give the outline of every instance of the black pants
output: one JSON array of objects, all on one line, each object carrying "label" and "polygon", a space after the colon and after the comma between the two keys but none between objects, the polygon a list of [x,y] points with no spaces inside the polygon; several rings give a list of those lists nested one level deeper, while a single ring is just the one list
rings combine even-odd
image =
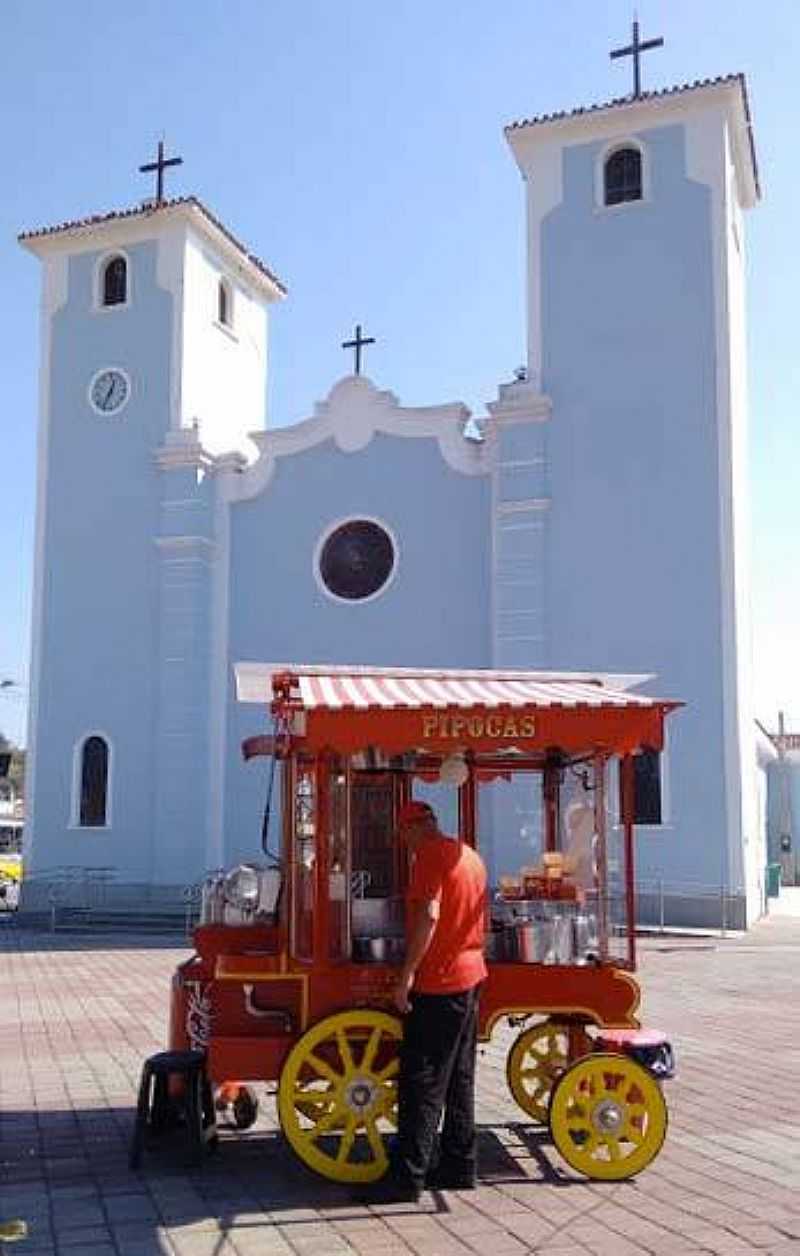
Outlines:
[{"label": "black pants", "polygon": [[474,1174],[476,1162],[476,1138],[474,1114],[474,1097],[479,985],[467,991],[451,994],[410,994],[411,1010],[405,1018],[403,1040],[400,1052],[398,1137],[395,1171],[421,1188],[432,1159],[439,1122],[444,1108],[444,1120],[440,1142],[439,1164],[456,1173]]}]

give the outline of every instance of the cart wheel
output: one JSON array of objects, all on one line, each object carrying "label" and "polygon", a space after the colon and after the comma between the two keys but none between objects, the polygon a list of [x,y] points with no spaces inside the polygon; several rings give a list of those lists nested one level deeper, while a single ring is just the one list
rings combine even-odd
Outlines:
[{"label": "cart wheel", "polygon": [[536,1122],[546,1124],[551,1094],[554,1085],[567,1066],[568,1035],[564,1026],[553,1020],[546,1020],[522,1032],[515,1040],[507,1057],[506,1070],[507,1081],[513,1097],[519,1106]]},{"label": "cart wheel", "polygon": [[557,1149],[570,1166],[590,1178],[605,1180],[622,1180],[633,1176],[646,1167],[658,1153],[664,1141],[667,1127],[667,1109],[661,1088],[645,1068],[624,1055],[597,1053],[580,1059],[565,1072],[555,1086],[550,1105],[550,1130]]},{"label": "cart wheel", "polygon": [[397,1099],[398,1045],[403,1035],[400,1020],[381,1011],[354,1009],[327,1017],[305,1033],[291,1050],[281,1073],[278,1091],[278,1110],[281,1127],[293,1150],[305,1164],[323,1176],[337,1182],[364,1183],[378,1180],[389,1166],[382,1134],[394,1132],[397,1125]]}]

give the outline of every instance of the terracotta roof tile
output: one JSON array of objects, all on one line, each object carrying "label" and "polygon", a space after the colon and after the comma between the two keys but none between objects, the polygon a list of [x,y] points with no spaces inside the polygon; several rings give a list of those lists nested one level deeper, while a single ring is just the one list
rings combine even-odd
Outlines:
[{"label": "terracotta roof tile", "polygon": [[195,206],[204,216],[256,269],[273,283],[282,294],[286,294],[287,288],[260,258],[250,252],[230,231],[197,197],[187,196],[163,201],[159,204],[147,201],[135,207],[112,211],[20,233],[18,237],[20,242],[52,236],[65,232],[88,228],[122,220],[153,215],[181,205]]},{"label": "terracotta roof tile", "polygon": [[662,89],[642,93],[638,98],[630,95],[573,109],[538,115],[511,123],[504,128],[506,133],[525,128],[583,116],[613,108],[628,106],[643,101],[661,99],[725,84],[737,84],[741,87],[756,189],[760,197],[760,190],[758,169],[745,76],[741,72],[695,81]]}]

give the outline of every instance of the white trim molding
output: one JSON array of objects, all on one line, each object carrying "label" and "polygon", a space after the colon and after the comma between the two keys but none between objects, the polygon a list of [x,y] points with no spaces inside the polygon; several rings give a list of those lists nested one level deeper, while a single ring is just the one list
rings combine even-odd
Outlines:
[{"label": "white trim molding", "polygon": [[154,543],[161,553],[166,561],[183,561],[195,559],[202,559],[208,561],[215,559],[219,553],[219,547],[216,541],[202,536],[174,535],[154,538]]},{"label": "white trim molding", "polygon": [[464,428],[470,417],[470,410],[461,402],[435,407],[403,408],[393,393],[379,390],[365,376],[347,376],[336,384],[325,401],[317,403],[313,417],[283,429],[253,432],[250,437],[259,449],[259,458],[253,465],[225,486],[231,501],[255,497],[265,489],[272,477],[278,459],[308,450],[331,439],[342,452],[351,453],[364,449],[378,433],[407,438],[434,438],[444,460],[454,470],[465,475],[484,475],[492,471],[485,442],[464,436]]},{"label": "white trim molding", "polygon": [[[133,268],[129,254],[122,248],[110,248],[99,254],[94,265],[92,285],[92,312],[98,314],[106,314],[129,308],[132,303]],[[103,287],[105,271],[109,263],[116,257],[120,257],[124,260],[126,268],[126,294],[124,302],[105,304],[103,300]]]},{"label": "white trim molding", "polygon": [[196,427],[172,429],[166,433],[164,444],[153,453],[155,463],[159,470],[165,471],[187,469],[194,469],[199,473],[205,473],[216,468],[215,459],[203,448]]},{"label": "white trim molding", "polygon": [[69,274],[67,257],[62,255],[48,258],[43,266],[39,325],[40,329],[41,359],[39,381],[39,417],[37,437],[36,501],[29,682],[29,703],[27,727],[27,815],[23,838],[23,852],[26,867],[31,871],[36,865],[36,767],[38,744],[39,710],[46,575],[45,546],[50,464],[52,328],[54,315],[67,303]]},{"label": "white trim molding", "polygon": [[202,205],[191,197],[161,205],[153,204],[128,213],[124,211],[110,218],[77,222],[55,230],[23,235],[19,241],[22,247],[42,258],[63,252],[76,255],[103,248],[109,252],[121,252],[123,247],[160,238],[175,226],[184,234],[191,230],[213,247],[245,290],[269,302],[281,300],[286,296],[286,290],[279,280],[253,258]]},{"label": "white trim molding", "polygon": [[[399,567],[400,549],[395,531],[382,519],[365,513],[351,513],[330,523],[320,535],[314,550],[312,562],[313,574],[317,585],[326,597],[339,605],[352,606],[362,606],[376,600],[385,594],[394,582]],[[370,523],[381,529],[388,537],[391,543],[393,556],[391,569],[384,582],[372,594],[358,598],[341,597],[328,588],[321,574],[320,564],[324,546],[332,535],[338,530],[349,523]]]},{"label": "white trim molding", "polygon": [[[112,739],[105,731],[93,728],[81,735],[75,742],[73,746],[72,783],[68,829],[86,832],[108,832],[113,826],[113,773],[114,753]],[[105,825],[82,825],[80,820],[81,779],[83,750],[88,740],[94,736],[103,740],[107,749],[107,763],[105,821]]]}]

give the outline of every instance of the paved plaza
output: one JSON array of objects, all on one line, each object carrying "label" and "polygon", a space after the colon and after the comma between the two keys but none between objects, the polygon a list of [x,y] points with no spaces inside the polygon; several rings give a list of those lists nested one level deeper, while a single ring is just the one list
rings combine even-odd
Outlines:
[{"label": "paved plaza", "polygon": [[542,1131],[523,1122],[505,1087],[504,1064],[510,1033],[504,1029],[485,1052],[480,1066],[481,1184],[476,1192],[427,1194],[419,1205],[368,1207],[352,1204],[347,1189],[318,1179],[296,1162],[277,1132],[273,1099],[265,1093],[257,1128],[244,1135],[224,1130],[219,1150],[201,1171],[188,1171],[157,1153],[146,1156],[141,1173],[129,1173],[126,1156],[141,1060],[165,1044],[170,972],[186,951],[164,941],[24,933],[9,922],[0,925],[0,1218],[26,1218],[30,1236],[8,1252],[68,1256],[233,1256],[456,1255],[514,1256],[532,1252],[564,1255],[631,1256],[638,1253],[795,1253],[800,1256],[800,919],[776,913],[744,937],[658,938],[643,941],[641,959],[645,1023],[666,1030],[677,1048],[679,1074],[668,1086],[671,1127],[665,1147],[650,1169],[628,1184],[588,1184],[566,1168]]}]

